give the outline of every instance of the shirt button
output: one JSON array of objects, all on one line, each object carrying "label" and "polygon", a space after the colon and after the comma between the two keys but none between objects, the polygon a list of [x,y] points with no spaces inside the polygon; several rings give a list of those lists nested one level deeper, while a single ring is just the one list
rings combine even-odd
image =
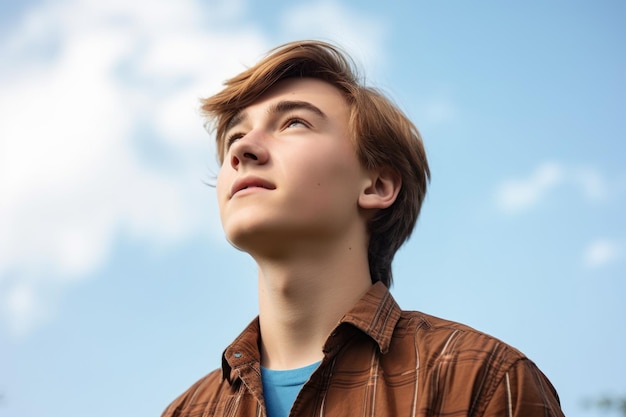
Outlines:
[{"label": "shirt button", "polygon": [[240,352],[235,352],[234,355],[235,358],[240,358],[244,355]]}]

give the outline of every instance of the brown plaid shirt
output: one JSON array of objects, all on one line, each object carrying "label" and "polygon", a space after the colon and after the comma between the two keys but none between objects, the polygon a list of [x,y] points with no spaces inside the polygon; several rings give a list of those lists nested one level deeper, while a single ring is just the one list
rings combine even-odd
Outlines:
[{"label": "brown plaid shirt", "polygon": [[[383,284],[378,283],[347,313],[325,343],[323,361],[304,386],[292,406],[291,416],[308,417],[373,416],[377,417],[398,416],[440,417],[467,416],[536,416],[550,417],[563,416],[555,389],[534,363],[517,350],[494,338],[463,325],[416,312],[402,311]],[[224,352],[222,369],[214,371],[200,380],[173,402],[163,413],[162,417],[265,416],[265,410],[260,372],[259,325],[255,319]]]}]

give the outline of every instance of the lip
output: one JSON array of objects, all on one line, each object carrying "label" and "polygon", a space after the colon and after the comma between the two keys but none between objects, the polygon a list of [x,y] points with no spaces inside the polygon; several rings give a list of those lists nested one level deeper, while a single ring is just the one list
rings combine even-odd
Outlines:
[{"label": "lip", "polygon": [[258,188],[270,190],[274,190],[276,187],[270,182],[260,177],[248,176],[236,180],[233,184],[231,188],[230,197],[231,198],[241,191],[246,190],[252,188]]}]

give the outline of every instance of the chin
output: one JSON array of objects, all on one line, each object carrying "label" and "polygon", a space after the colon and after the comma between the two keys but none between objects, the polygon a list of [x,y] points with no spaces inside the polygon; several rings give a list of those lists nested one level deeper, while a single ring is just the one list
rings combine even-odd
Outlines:
[{"label": "chin", "polygon": [[271,240],[272,235],[275,235],[272,228],[267,227],[267,224],[261,224],[249,222],[243,223],[245,224],[239,223],[234,227],[224,227],[225,234],[229,242],[236,248],[242,251],[250,253],[268,246]]}]

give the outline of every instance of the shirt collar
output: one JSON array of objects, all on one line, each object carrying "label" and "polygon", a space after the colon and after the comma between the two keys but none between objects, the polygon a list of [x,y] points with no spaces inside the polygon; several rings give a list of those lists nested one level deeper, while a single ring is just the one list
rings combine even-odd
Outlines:
[{"label": "shirt collar", "polygon": [[256,364],[260,367],[260,330],[259,319],[257,316],[232,343],[225,350],[222,357],[222,377],[232,383],[240,369],[246,367],[251,364]]},{"label": "shirt collar", "polygon": [[[367,292],[340,321],[325,344],[324,351],[326,355],[333,355],[351,336],[356,328],[371,337],[377,344],[383,355],[388,351],[395,326],[401,315],[401,310],[386,286],[381,282],[376,282]],[[249,365],[260,367],[260,353],[259,349],[260,333],[259,321],[257,316],[223,353],[222,360],[222,376],[231,383],[245,367],[249,370]]]},{"label": "shirt collar", "polygon": [[390,345],[393,332],[401,315],[401,310],[386,286],[380,281],[373,285],[361,299],[342,319],[338,327],[343,323],[347,323],[352,325],[371,337],[378,345],[381,353],[385,354],[388,350]]}]

